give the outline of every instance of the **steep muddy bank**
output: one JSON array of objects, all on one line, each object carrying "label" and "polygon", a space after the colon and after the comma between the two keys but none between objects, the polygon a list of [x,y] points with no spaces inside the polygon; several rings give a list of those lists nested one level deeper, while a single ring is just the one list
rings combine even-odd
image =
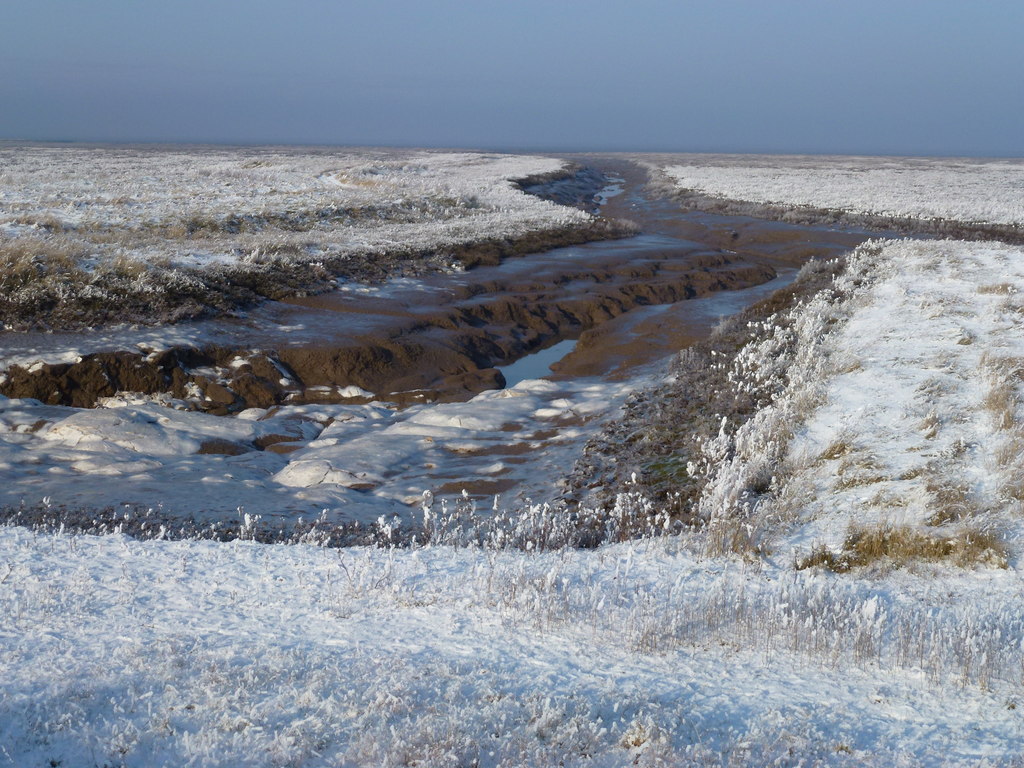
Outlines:
[{"label": "steep muddy bank", "polygon": [[519,180],[518,185],[524,192],[563,205],[574,206],[597,214],[600,210],[599,198],[602,190],[608,186],[609,178],[607,174],[591,166],[580,168],[573,166],[567,172],[541,177],[533,177]]},{"label": "steep muddy bank", "polygon": [[621,417],[612,421],[587,442],[573,468],[564,478],[565,498],[579,505],[612,507],[616,495],[626,486],[654,502],[677,522],[692,524],[692,504],[701,491],[700,480],[690,476],[687,464],[696,460],[702,442],[716,436],[724,419],[734,426],[744,423],[763,407],[771,395],[751,387],[749,382],[732,380],[728,363],[744,347],[758,338],[770,317],[786,325],[786,313],[832,285],[834,278],[845,270],[845,258],[809,263],[792,282],[731,315],[712,331],[691,344],[672,362],[671,375],[654,387],[635,392],[625,402]]},{"label": "steep muddy bank", "polygon": [[555,341],[580,334],[637,306],[663,304],[763,282],[775,276],[772,267],[697,249],[681,254],[669,247],[656,248],[645,238],[626,247],[588,250],[585,254],[557,252],[531,260],[530,270],[479,270],[459,284],[428,283],[375,295],[338,293],[291,300],[282,311],[281,324],[319,329],[297,345],[283,333],[274,344],[272,328],[255,333],[235,344],[212,344],[144,353],[120,351],[86,354],[77,362],[9,366],[0,390],[6,397],[31,397],[53,405],[92,407],[99,399],[123,391],[168,395],[193,402],[196,408],[221,413],[282,403],[345,398],[352,387],[390,399],[453,399],[504,384],[495,367]]}]

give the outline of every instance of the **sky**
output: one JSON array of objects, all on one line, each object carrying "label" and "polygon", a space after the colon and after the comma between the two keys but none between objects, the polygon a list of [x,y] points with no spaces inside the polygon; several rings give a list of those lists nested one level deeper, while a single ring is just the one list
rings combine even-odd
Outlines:
[{"label": "sky", "polygon": [[453,147],[557,151],[590,150],[1024,156],[1024,4],[1020,0],[815,2],[782,0],[631,0],[627,2],[563,0],[167,0],[5,0],[0,6],[0,138],[68,141],[261,143]]}]

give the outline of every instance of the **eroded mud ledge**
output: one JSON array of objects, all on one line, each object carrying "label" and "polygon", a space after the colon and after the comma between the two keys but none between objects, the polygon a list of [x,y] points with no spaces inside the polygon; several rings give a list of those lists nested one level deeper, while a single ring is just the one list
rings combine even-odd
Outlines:
[{"label": "eroded mud ledge", "polygon": [[1024,227],[1018,224],[974,223],[939,218],[929,219],[856,213],[835,209],[806,206],[783,206],[718,198],[687,190],[674,190],[668,192],[684,209],[728,216],[756,217],[799,226],[823,226],[883,231],[888,235],[920,237],[934,237],[967,240],[991,240],[1014,244],[1024,244]]},{"label": "eroded mud ledge", "polygon": [[296,346],[286,344],[254,351],[251,347],[213,345],[148,353],[103,352],[84,355],[80,362],[11,367],[0,390],[7,397],[32,397],[48,404],[87,407],[117,392],[166,393],[181,399],[193,398],[200,409],[220,413],[286,402],[306,402],[345,398],[335,388],[356,387],[394,400],[451,399],[504,384],[494,365],[513,360],[554,341],[581,333],[642,304],[662,304],[763,282],[775,276],[773,268],[713,253],[687,254],[684,259],[668,252],[648,255],[642,262],[628,261],[609,253],[603,263],[524,278],[473,282],[447,292],[445,306],[411,307],[399,299],[329,295],[292,300],[293,310],[332,325],[371,325],[365,332]]}]

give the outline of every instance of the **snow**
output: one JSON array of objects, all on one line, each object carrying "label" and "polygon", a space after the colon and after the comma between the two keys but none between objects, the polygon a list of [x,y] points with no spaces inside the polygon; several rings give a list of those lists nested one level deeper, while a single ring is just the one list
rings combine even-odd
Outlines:
[{"label": "snow", "polygon": [[[287,405],[271,410],[249,409],[232,418],[185,410],[183,402],[127,394],[105,400],[95,409],[48,406],[32,400],[0,399],[0,504],[33,506],[46,497],[65,507],[156,506],[172,518],[192,515],[209,522],[243,507],[249,513],[287,521],[326,512],[335,522],[372,522],[382,514],[408,517],[419,508],[423,491],[456,494],[485,478],[518,490],[508,501],[509,505],[528,497],[545,500],[579,444],[613,414],[629,392],[644,381],[643,377],[612,385],[593,378],[560,383],[528,379],[509,389],[483,392],[467,402],[414,405],[403,409],[379,401],[360,405]],[[261,440],[296,449],[288,453],[256,449]],[[373,396],[353,386],[346,396]],[[224,443],[239,455],[225,455]]]},{"label": "snow", "polygon": [[[21,220],[36,219],[52,226],[51,217],[69,228],[120,230],[141,234],[144,230],[197,218],[219,220],[229,216],[298,215],[339,208],[369,212],[366,222],[351,222],[339,231],[353,239],[414,241],[406,224],[419,224],[426,234],[437,218],[451,219],[446,225],[471,229],[496,227],[499,233],[554,224],[568,219],[587,220],[588,215],[521,193],[508,180],[556,171],[565,165],[561,160],[524,155],[414,151],[337,150],[310,151],[284,148],[205,148],[187,149],[98,148],[0,145],[0,224],[9,228]],[[380,226],[381,222],[394,222],[395,229]]]},{"label": "snow", "polygon": [[712,197],[785,207],[803,206],[877,216],[922,219],[947,219],[971,223],[1019,224],[1024,221],[1024,161],[1017,159],[995,160],[908,158],[710,155],[706,156],[682,156],[682,164],[670,159],[656,164],[678,187]]},{"label": "snow", "polygon": [[[431,548],[408,551],[155,541],[35,534],[16,527],[0,530],[0,611],[9,618],[0,634],[5,696],[0,701],[0,758],[13,764],[120,765],[456,765],[591,765],[784,764],[800,759],[850,765],[974,765],[1020,752],[1019,682],[971,686],[869,653],[866,662],[841,654],[792,651],[792,625],[803,609],[786,606],[803,594],[847,606],[847,616],[866,631],[886,623],[894,598],[871,584],[842,584],[837,577],[760,572],[737,563],[702,562],[662,541],[542,554]],[[1006,618],[996,601],[1014,595],[1009,579],[996,574],[977,586],[991,595],[982,608]],[[710,632],[707,625],[727,623],[755,603],[763,613],[744,631]],[[941,611],[949,599],[926,585],[911,601]]]},{"label": "snow", "polygon": [[[863,256],[870,264],[871,285],[828,345],[842,354],[841,372],[831,378],[821,393],[824,403],[804,424],[788,450],[796,472],[790,483],[800,484],[813,499],[802,513],[809,520],[790,544],[818,541],[836,547],[852,522],[924,523],[935,511],[934,487],[965,488],[973,519],[1018,541],[1024,531],[1017,521],[1021,502],[1006,495],[1018,466],[1017,426],[1004,425],[986,402],[992,390],[1010,379],[1014,404],[1021,396],[1014,375],[1024,357],[1020,332],[1020,292],[1024,290],[1024,249],[997,244],[900,241],[887,243],[875,254]],[[822,460],[818,458],[840,440],[851,447],[847,455]],[[858,461],[869,465],[876,482],[856,477]],[[1015,458],[999,460],[1009,450]],[[1010,405],[1016,419],[1018,405]]]},{"label": "snow", "polygon": [[0,258],[12,268],[5,289],[10,302],[8,325],[47,319],[24,315],[45,301],[124,301],[127,294],[146,305],[149,295],[181,301],[180,291],[193,295],[210,275],[238,268],[259,274],[270,268],[309,265],[311,281],[326,263],[339,274],[351,262],[355,279],[380,278],[372,263],[378,259],[412,254],[423,257],[392,268],[443,270],[459,267],[445,251],[483,241],[513,240],[541,232],[578,230],[596,224],[592,215],[524,193],[514,180],[565,168],[565,161],[537,156],[402,150],[309,150],[282,148],[143,148],[22,145],[5,141],[0,147]]}]

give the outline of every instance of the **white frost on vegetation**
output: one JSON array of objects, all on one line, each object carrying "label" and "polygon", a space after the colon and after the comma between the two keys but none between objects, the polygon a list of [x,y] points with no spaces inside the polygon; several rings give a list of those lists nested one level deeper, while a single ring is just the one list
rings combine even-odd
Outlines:
[{"label": "white frost on vegetation", "polygon": [[[17,528],[0,528],[0,657],[4,670],[0,703],[0,760],[19,765],[111,765],[351,766],[696,765],[997,765],[1024,747],[1019,726],[1020,669],[1006,670],[1005,632],[1019,638],[1018,581],[1004,572],[895,585],[849,582],[835,575],[752,569],[737,563],[698,560],[658,541],[535,554],[436,547],[412,550],[328,550],[306,545],[154,541],[38,534]],[[989,675],[977,686],[973,663]]]},{"label": "white frost on vegetation", "polygon": [[1014,159],[992,160],[910,158],[735,156],[712,155],[686,158],[687,162],[678,164],[666,159],[663,171],[680,188],[711,197],[785,207],[801,206],[883,217],[950,220],[971,223],[1014,225],[1024,222],[1024,161]]},{"label": "white frost on vegetation", "polygon": [[[52,243],[56,233],[73,240],[81,234],[83,268],[98,259],[120,257],[193,266],[259,258],[257,251],[289,244],[304,246],[310,253],[383,252],[395,249],[435,249],[482,239],[513,237],[534,231],[578,225],[593,220],[588,214],[522,193],[510,180],[560,170],[564,161],[536,156],[415,151],[248,149],[159,149],[26,146],[0,144],[0,238],[41,239]],[[192,230],[199,232],[193,239],[183,239]],[[250,233],[262,230],[260,239]]]},{"label": "white frost on vegetation", "polygon": [[[838,553],[853,528],[903,528],[946,538],[971,530],[993,535],[1007,547],[1011,564],[1019,561],[1024,532],[1021,515],[1024,487],[1021,377],[1024,372],[1024,345],[1020,333],[1024,304],[1024,249],[1003,244],[908,240],[869,242],[856,251],[833,287],[798,307],[787,324],[768,323],[759,337],[727,362],[730,377],[741,389],[772,384],[773,401],[740,426],[723,423],[721,434],[705,442],[690,471],[708,481],[697,510],[710,524],[710,552],[760,548],[785,562],[795,562],[819,546]],[[1005,565],[994,550],[979,565]]]},{"label": "white frost on vegetation", "polygon": [[816,541],[834,547],[852,523],[936,524],[953,529],[962,521],[1000,532],[1017,548],[1024,539],[1020,486],[1022,453],[1020,376],[1024,371],[1024,340],[1020,334],[1024,312],[1024,248],[982,243],[901,241],[887,244],[876,257],[878,261],[868,288],[846,322],[827,340],[829,349],[844,356],[846,370],[836,371],[822,393],[823,404],[805,422],[788,451],[795,484],[806,497],[801,517],[812,521],[794,537],[793,546]]}]

